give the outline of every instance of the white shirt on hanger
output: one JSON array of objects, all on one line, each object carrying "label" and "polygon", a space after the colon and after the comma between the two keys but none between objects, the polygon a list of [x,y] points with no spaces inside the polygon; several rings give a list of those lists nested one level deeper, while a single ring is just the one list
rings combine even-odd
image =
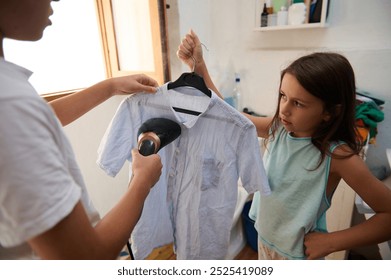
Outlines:
[{"label": "white shirt on hanger", "polygon": [[[137,131],[142,124],[149,119],[158,117],[171,119],[181,125],[181,135],[174,141],[159,151],[163,165],[161,178],[151,191],[145,202],[142,215],[132,234],[131,242],[135,259],[144,259],[154,248],[174,242],[177,259],[224,259],[228,249],[231,225],[237,198],[238,178],[249,193],[260,191],[267,195],[270,191],[261,156],[255,127],[249,120],[222,100],[214,92],[210,98],[198,90],[190,87],[184,87],[168,90],[166,84],[159,88],[157,94],[136,94],[125,99],[119,107],[103,138],[98,151],[98,165],[110,175],[114,176],[119,172],[126,160],[131,161],[131,149],[137,147]],[[198,116],[176,112],[172,107],[201,112]]]}]

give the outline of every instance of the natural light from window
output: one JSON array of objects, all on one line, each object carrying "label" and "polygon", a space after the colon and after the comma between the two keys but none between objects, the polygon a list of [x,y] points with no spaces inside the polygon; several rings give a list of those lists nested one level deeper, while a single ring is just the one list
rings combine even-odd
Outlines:
[{"label": "natural light from window", "polygon": [[4,46],[5,58],[34,72],[30,79],[31,82],[39,94],[43,94],[76,89],[87,87],[104,79],[105,75],[104,57],[103,56],[96,9],[94,0],[65,0],[67,1],[52,2],[54,13],[50,18],[53,25],[46,28],[42,39],[36,42],[21,42],[8,39],[4,41]]},{"label": "natural light from window", "polygon": [[120,67],[120,70],[131,71],[154,71],[154,65],[153,50],[151,28],[149,1],[129,0],[112,0],[117,47]]}]

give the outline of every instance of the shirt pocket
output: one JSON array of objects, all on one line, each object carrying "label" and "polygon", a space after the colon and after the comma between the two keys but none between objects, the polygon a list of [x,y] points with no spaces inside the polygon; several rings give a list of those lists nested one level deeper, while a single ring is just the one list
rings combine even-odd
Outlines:
[{"label": "shirt pocket", "polygon": [[204,191],[215,188],[217,188],[219,184],[221,173],[223,167],[223,163],[215,159],[209,158],[208,159],[204,159],[202,163],[202,179],[201,190]]}]

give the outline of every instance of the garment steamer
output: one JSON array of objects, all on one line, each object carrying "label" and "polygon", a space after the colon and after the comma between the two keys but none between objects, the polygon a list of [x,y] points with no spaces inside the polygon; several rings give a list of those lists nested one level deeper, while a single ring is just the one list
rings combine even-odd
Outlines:
[{"label": "garment steamer", "polygon": [[[181,129],[179,125],[175,122],[169,119],[161,118],[152,118],[143,123],[139,129],[137,134],[138,136],[138,149],[141,155],[146,156],[156,154],[159,150],[167,145],[172,142],[179,137],[181,133]],[[134,256],[132,252],[130,244],[128,240],[127,247],[131,258],[134,260]]]}]

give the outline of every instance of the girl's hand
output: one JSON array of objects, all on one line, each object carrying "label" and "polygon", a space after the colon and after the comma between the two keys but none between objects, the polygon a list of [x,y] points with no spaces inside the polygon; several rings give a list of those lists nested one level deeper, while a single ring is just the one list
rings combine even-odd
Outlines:
[{"label": "girl's hand", "polygon": [[305,255],[306,255],[308,260],[321,259],[334,251],[331,249],[331,245],[329,241],[329,233],[311,232],[307,234],[306,234],[304,238]]},{"label": "girl's hand", "polygon": [[122,95],[136,93],[138,92],[155,93],[159,84],[155,80],[144,74],[136,74],[134,75],[125,76],[121,77],[117,77],[109,79],[111,82],[112,90],[111,88],[112,95]]},{"label": "girl's hand", "polygon": [[[178,58],[182,60],[184,63],[188,65],[190,69],[194,69],[199,64],[203,63],[203,60],[202,45],[198,37],[193,30],[190,30],[190,31],[184,38],[178,48],[177,53]],[[193,64],[196,63],[196,65]]]}]

